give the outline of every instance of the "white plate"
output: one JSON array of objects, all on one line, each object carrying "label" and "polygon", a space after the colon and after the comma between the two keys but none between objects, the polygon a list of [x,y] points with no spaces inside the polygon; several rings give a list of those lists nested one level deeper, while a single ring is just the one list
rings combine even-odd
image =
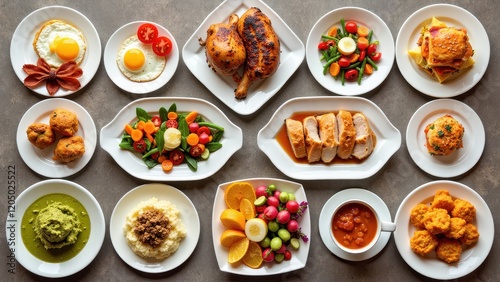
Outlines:
[{"label": "white plate", "polygon": [[[383,20],[371,11],[356,7],[344,7],[329,12],[316,22],[309,34],[306,45],[306,58],[308,66],[313,76],[323,87],[332,92],[341,95],[346,95],[351,96],[364,94],[371,91],[380,85],[388,75],[394,63],[394,41],[390,30]],[[373,36],[372,41],[376,40],[380,42],[377,49],[382,55],[381,61],[377,62],[378,70],[368,76],[364,76],[360,85],[355,82],[346,82],[343,87],[340,80],[336,80],[328,73],[323,75],[323,66],[325,62],[320,60],[321,54],[317,47],[323,34],[327,34],[328,30],[334,25],[340,27],[340,21],[343,17],[346,21],[352,20],[361,25],[365,26],[373,31]]]},{"label": "white plate", "polygon": [[[242,147],[243,138],[241,129],[229,120],[225,114],[214,105],[204,100],[195,98],[167,97],[169,98],[144,98],[133,101],[122,109],[111,122],[102,128],[100,134],[100,144],[103,149],[108,152],[123,169],[131,175],[137,178],[152,181],[172,181],[195,180],[207,178],[217,172],[228,160],[232,155]],[[140,107],[150,113],[158,113],[160,107],[168,108],[174,102],[177,106],[177,110],[181,112],[187,112],[195,110],[207,120],[224,127],[224,134],[221,140],[222,148],[215,152],[206,160],[198,162],[198,168],[196,172],[191,171],[185,163],[177,166],[169,173],[165,173],[159,164],[150,170],[141,159],[140,154],[132,152],[128,150],[121,149],[119,145],[125,125],[137,120],[136,113],[136,107]]]},{"label": "white plate", "polygon": [[[8,217],[6,221],[6,226],[13,224],[17,225],[16,231],[16,259],[24,268],[37,275],[45,277],[56,278],[65,277],[74,274],[83,269],[92,262],[99,252],[104,240],[105,232],[105,221],[103,213],[99,204],[91,193],[83,187],[71,181],[51,179],[39,182],[29,187],[20,194],[16,201],[15,219]],[[55,193],[65,194],[75,198],[84,206],[88,213],[91,223],[91,233],[88,242],[85,246],[76,256],[69,260],[61,263],[51,263],[45,262],[35,257],[26,249],[21,238],[21,224],[22,218],[27,208],[38,199],[43,196]],[[9,230],[6,227],[7,238],[10,238]]]},{"label": "white plate", "polygon": [[[144,94],[152,92],[164,86],[173,76],[177,68],[179,59],[179,52],[177,44],[174,37],[166,28],[156,23],[141,21],[136,21],[127,24],[118,29],[109,39],[104,50],[104,65],[109,78],[121,89],[134,94]],[[137,33],[138,27],[144,23],[152,23],[158,28],[159,36],[167,36],[172,42],[173,47],[171,53],[167,57],[167,62],[165,68],[159,77],[154,80],[147,82],[135,82],[130,80],[122,74],[117,65],[116,61],[116,57],[122,43],[127,39]]]},{"label": "white plate", "polygon": [[[89,113],[81,106],[77,102],[62,98],[55,98],[43,100],[32,106],[23,116],[18,126],[16,140],[19,153],[27,166],[37,173],[43,176],[53,178],[63,178],[74,174],[83,169],[93,156],[97,142],[97,131],[93,120]],[[32,123],[39,122],[49,124],[50,114],[57,108],[63,108],[75,113],[78,119],[78,130],[75,135],[80,136],[84,139],[85,147],[85,152],[82,157],[72,162],[65,164],[57,162],[52,159],[55,147],[60,136],[56,134],[56,142],[51,146],[42,150],[36,147],[28,140],[26,131]]]},{"label": "white plate", "polygon": [[[454,5],[446,4],[435,4],[424,7],[412,14],[405,22],[400,29],[396,42],[396,58],[397,64],[403,76],[409,84],[417,90],[427,95],[439,98],[453,97],[462,94],[470,89],[480,81],[486,70],[489,62],[490,54],[490,45],[487,33],[482,25],[476,17],[465,9]],[[474,49],[474,60],[476,61],[472,68],[464,71],[451,80],[441,84],[434,78],[430,76],[419,68],[408,54],[408,50],[417,47],[417,43],[422,27],[429,24],[432,17],[435,17],[449,26],[459,28],[465,28],[467,29],[470,42]]]},{"label": "white plate", "polygon": [[[168,271],[177,267],[187,260],[193,252],[198,242],[200,234],[200,223],[197,211],[194,205],[188,197],[182,192],[172,186],[161,184],[146,184],[135,188],[127,193],[119,200],[114,209],[110,221],[110,234],[112,245],[119,256],[131,267],[140,271],[150,273],[159,273]],[[187,231],[187,235],[181,242],[176,252],[164,260],[146,259],[136,255],[128,245],[125,238],[123,230],[128,213],[138,205],[142,201],[150,200],[153,196],[161,200],[166,200],[175,205],[180,212],[180,217],[184,224]]]},{"label": "white plate", "polygon": [[290,261],[284,261],[280,263],[268,263],[264,262],[260,268],[254,269],[247,266],[242,263],[235,265],[228,264],[228,253],[229,249],[220,245],[220,238],[225,229],[219,219],[221,212],[227,208],[224,198],[224,192],[231,183],[238,182],[248,182],[255,188],[261,185],[267,186],[271,184],[276,185],[277,189],[281,191],[294,193],[296,197],[297,202],[307,201],[304,189],[301,184],[285,180],[270,178],[253,178],[249,179],[243,179],[221,184],[219,185],[215,197],[212,218],[212,234],[215,253],[220,270],[224,272],[250,276],[257,276],[272,275],[290,272],[305,267],[311,242],[311,228],[309,206],[303,215],[298,220],[299,226],[304,234],[310,239],[306,244],[300,238],[300,246],[298,250],[291,250],[292,258]]},{"label": "white plate", "polygon": [[72,24],[78,28],[84,35],[87,49],[84,58],[79,67],[83,70],[83,74],[79,79],[81,84],[81,88],[75,91],[71,91],[60,88],[53,96],[49,95],[46,88],[45,83],[30,89],[33,91],[44,96],[53,97],[60,97],[69,95],[85,87],[91,80],[95,74],[99,66],[101,58],[101,43],[97,31],[89,19],[79,12],[73,9],[62,6],[49,6],[36,10],[23,19],[16,29],[13,35],[10,48],[10,52],[11,62],[14,70],[19,79],[23,82],[27,75],[22,68],[24,64],[31,64],[36,65],[38,57],[32,46],[35,35],[45,22],[54,19],[60,19]]},{"label": "white plate", "polygon": [[372,192],[364,189],[356,188],[349,188],[341,191],[332,196],[325,204],[322,209],[319,218],[319,232],[325,246],[335,255],[343,259],[351,261],[361,261],[371,258],[379,253],[387,244],[391,236],[391,232],[381,232],[379,239],[372,249],[364,253],[358,254],[352,254],[342,251],[333,241],[330,234],[331,232],[331,218],[332,214],[339,204],[348,200],[357,199],[365,201],[371,204],[378,213],[381,220],[391,222],[391,216],[390,211],[382,199]]},{"label": "white plate", "polygon": [[[290,99],[278,108],[267,124],[259,131],[257,139],[258,146],[269,158],[278,169],[291,178],[307,180],[318,179],[361,179],[369,177],[378,172],[394,153],[401,147],[401,135],[398,129],[394,127],[379,107],[368,99],[357,97],[303,97]],[[284,125],[284,120],[295,113],[302,112],[320,113],[325,112],[335,112],[341,109],[363,113],[368,120],[371,128],[376,136],[376,145],[371,155],[359,164],[354,163],[338,164],[326,164],[320,163],[310,164],[298,163],[286,153],[276,139],[276,135]]]},{"label": "white plate", "polygon": [[[406,263],[416,271],[425,276],[436,279],[445,280],[457,279],[470,273],[480,266],[490,252],[494,238],[494,224],[491,212],[487,204],[477,192],[465,185],[457,182],[442,180],[427,183],[413,190],[403,201],[398,209],[395,217],[395,221],[397,228],[394,234],[395,242],[398,250]],[[425,257],[415,254],[410,247],[410,239],[416,229],[410,222],[410,213],[412,208],[418,204],[434,196],[435,192],[440,189],[444,189],[448,190],[451,196],[456,198],[460,198],[468,201],[475,206],[477,213],[475,222],[473,222],[476,226],[480,235],[479,241],[472,247],[463,250],[459,263],[448,264],[440,260],[432,253]]]},{"label": "white plate", "polygon": [[[208,88],[211,92],[231,109],[237,113],[243,115],[250,115],[258,110],[270,99],[276,94],[301,64],[304,58],[305,49],[303,44],[295,34],[279,16],[279,15],[263,2],[259,0],[226,0],[218,6],[215,10],[211,12],[185,44],[183,48],[183,59],[186,65],[197,79]],[[250,88],[248,95],[245,99],[239,100],[234,97],[234,91],[237,87],[237,85],[230,76],[223,76],[216,73],[208,67],[206,60],[205,49],[199,45],[198,38],[206,39],[206,32],[210,25],[216,23],[227,22],[229,15],[235,13],[240,16],[251,7],[259,7],[263,13],[268,16],[280,40],[281,45],[280,64],[274,75],[266,79],[254,82]]]},{"label": "white plate", "polygon": [[[467,105],[459,101],[451,99],[438,99],[427,103],[420,107],[413,115],[409,122],[406,133],[406,141],[408,150],[414,162],[424,171],[432,175],[439,177],[454,177],[463,174],[473,167],[479,160],[483,152],[485,144],[485,131],[482,123],[478,115]],[[431,156],[426,147],[426,137],[424,131],[426,126],[448,113],[464,126],[463,147],[455,152],[448,156]]]}]

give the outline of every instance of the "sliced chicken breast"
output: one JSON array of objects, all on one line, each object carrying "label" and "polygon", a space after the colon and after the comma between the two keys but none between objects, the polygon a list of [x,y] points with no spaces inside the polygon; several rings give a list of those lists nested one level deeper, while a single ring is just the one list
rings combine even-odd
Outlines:
[{"label": "sliced chicken breast", "polygon": [[355,144],[356,132],[353,122],[351,113],[344,110],[340,110],[337,115],[337,119],[339,136],[339,145],[337,149],[337,155],[342,159],[346,159],[350,158]]},{"label": "sliced chicken breast", "polygon": [[360,113],[353,114],[353,122],[356,132],[355,144],[352,153],[353,156],[360,160],[365,158],[369,156],[373,150],[374,146],[373,133],[369,126],[368,121],[364,115]]},{"label": "sliced chicken breast", "polygon": [[308,117],[304,118],[303,123],[305,138],[307,157],[308,162],[311,163],[319,161],[321,159],[322,149],[322,143],[319,137],[318,130],[318,124],[316,119],[313,115]]},{"label": "sliced chicken breast", "polygon": [[336,119],[334,113],[326,113],[316,117],[318,124],[319,132],[319,136],[322,143],[322,147],[321,160],[326,163],[330,163],[335,157],[337,153],[338,139],[338,129]]},{"label": "sliced chicken breast", "polygon": [[303,124],[299,121],[291,119],[285,119],[285,123],[287,135],[293,152],[296,158],[303,158],[307,156],[304,135]]}]

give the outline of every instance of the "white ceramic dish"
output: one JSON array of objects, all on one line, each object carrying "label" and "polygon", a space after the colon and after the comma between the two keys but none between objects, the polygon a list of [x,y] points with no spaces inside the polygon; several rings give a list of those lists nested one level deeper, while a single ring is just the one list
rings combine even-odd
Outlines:
[{"label": "white ceramic dish", "polygon": [[[16,231],[16,259],[24,268],[37,275],[52,278],[59,278],[69,276],[78,272],[83,269],[92,262],[99,252],[104,240],[105,232],[105,221],[103,213],[99,204],[92,194],[83,187],[71,181],[51,179],[38,182],[27,188],[16,198],[16,205],[15,218],[13,219],[8,217],[6,221],[6,227],[12,224],[17,225]],[[69,260],[61,263],[51,263],[45,262],[35,257],[26,249],[21,238],[21,224],[22,218],[28,207],[39,198],[48,194],[53,194],[59,193],[71,196],[78,200],[87,210],[91,223],[91,232],[88,242],[85,246],[76,256]],[[10,238],[9,229],[6,228],[7,238]]]},{"label": "white ceramic dish", "polygon": [[[143,272],[152,273],[159,273],[168,271],[177,267],[187,260],[193,252],[198,242],[200,234],[200,223],[197,211],[194,205],[188,197],[181,191],[171,186],[162,184],[146,184],[135,188],[127,193],[119,200],[114,209],[110,221],[110,235],[112,244],[115,250],[122,260],[133,268]],[[180,212],[180,217],[184,224],[187,231],[187,235],[181,242],[176,252],[164,260],[146,259],[136,255],[128,245],[125,238],[123,230],[126,222],[126,218],[129,212],[142,201],[150,200],[153,196],[161,200],[166,200],[175,205]]]},{"label": "white ceramic dish", "polygon": [[[212,175],[220,169],[228,160],[232,155],[242,147],[243,138],[241,129],[229,120],[225,114],[214,105],[202,99],[192,98],[171,97],[163,98],[144,98],[133,101],[122,109],[111,122],[102,128],[100,134],[100,144],[103,149],[108,152],[123,169],[131,175],[137,178],[152,181],[176,181],[204,179]],[[136,113],[136,107],[140,107],[150,113],[158,113],[160,107],[168,108],[174,102],[177,106],[177,111],[186,112],[195,110],[207,120],[224,127],[224,134],[221,140],[222,148],[215,152],[207,160],[198,162],[198,168],[196,172],[191,171],[185,163],[177,166],[169,173],[164,173],[160,166],[149,169],[141,159],[140,154],[119,148],[119,145],[125,125],[137,120]]]},{"label": "white ceramic dish", "polygon": [[[221,212],[227,208],[224,198],[224,192],[231,183],[238,182],[248,182],[255,188],[261,185],[267,186],[271,184],[276,185],[277,189],[281,191],[294,193],[298,202],[307,201],[304,189],[301,184],[285,180],[270,178],[253,178],[249,179],[242,179],[220,184],[215,195],[212,217],[212,234],[215,253],[220,270],[225,272],[249,276],[257,276],[272,275],[290,272],[305,267],[310,247],[311,241],[310,240],[306,243],[300,240],[300,246],[298,250],[291,250],[292,258],[290,261],[284,261],[280,263],[263,263],[261,267],[257,269],[250,268],[242,263],[232,265],[228,263],[228,253],[229,249],[220,245],[220,238],[225,229],[219,219]],[[311,228],[309,207],[298,221],[300,227],[303,233],[311,239]]]},{"label": "white ceramic dish", "polygon": [[[208,88],[211,92],[231,109],[241,115],[250,115],[258,110],[270,99],[276,94],[301,64],[304,58],[305,48],[301,41],[279,16],[279,15],[262,1],[258,0],[226,0],[218,6],[215,10],[211,12],[185,44],[182,53],[185,64],[197,79]],[[250,87],[248,95],[245,99],[239,100],[234,97],[234,90],[238,87],[231,77],[219,75],[209,68],[206,60],[205,49],[199,45],[198,38],[206,39],[206,32],[209,26],[214,23],[227,22],[229,15],[235,13],[240,16],[251,7],[257,7],[270,18],[272,25],[276,32],[280,40],[281,46],[280,65],[274,75],[266,79],[257,81]]]},{"label": "white ceramic dish", "polygon": [[[485,144],[485,131],[482,123],[479,117],[472,108],[462,102],[452,99],[440,99],[431,101],[423,105],[413,115],[409,122],[406,133],[406,140],[408,151],[415,163],[424,171],[432,175],[439,177],[454,177],[463,174],[472,168],[479,160],[483,152]],[[438,118],[443,116],[448,113],[464,126],[463,147],[455,152],[448,156],[433,156],[429,154],[426,145],[426,137],[424,131],[427,125],[433,122]]]},{"label": "white ceramic dish", "polygon": [[[394,127],[379,107],[369,100],[358,97],[303,97],[291,99],[278,108],[267,124],[259,131],[257,139],[259,148],[264,152],[278,169],[288,176],[297,179],[309,180],[314,179],[361,179],[369,177],[378,172],[394,153],[401,147],[401,135],[398,129]],[[284,120],[295,113],[304,112],[314,113],[331,112],[336,112],[341,109],[363,113],[366,117],[372,130],[376,136],[376,145],[371,155],[361,163],[329,164],[317,163],[313,164],[299,163],[290,157],[276,140],[276,136],[284,125]]]},{"label": "white ceramic dish", "polygon": [[[81,30],[85,38],[86,46],[86,52],[84,58],[79,67],[83,70],[83,74],[79,79],[81,86],[79,90],[85,87],[91,80],[95,74],[99,66],[101,58],[101,43],[97,31],[89,19],[79,12],[73,9],[62,6],[49,6],[36,10],[23,19],[16,29],[13,35],[10,47],[10,52],[11,62],[14,70],[19,79],[23,82],[27,75],[22,68],[24,64],[31,64],[36,65],[38,57],[32,46],[33,41],[37,32],[45,22],[54,19],[60,19],[72,24]],[[75,92],[67,90],[61,88],[52,96],[48,94],[45,84],[44,83],[31,90],[41,95],[51,97],[60,97],[69,95]]]},{"label": "white ceramic dish", "polygon": [[372,192],[364,189],[356,188],[349,188],[341,191],[332,196],[325,204],[322,209],[319,218],[319,230],[321,239],[327,248],[335,255],[343,259],[351,261],[362,261],[373,257],[379,253],[387,244],[391,236],[391,232],[382,232],[377,242],[371,249],[364,253],[356,254],[347,253],[339,248],[333,241],[331,234],[332,225],[331,224],[331,218],[332,214],[339,204],[348,200],[357,199],[365,201],[372,205],[374,209],[378,212],[381,220],[387,221],[391,221],[391,215],[388,208],[382,199]]},{"label": "white ceramic dish", "polygon": [[[490,252],[494,238],[494,224],[491,212],[487,204],[478,193],[466,185],[451,181],[441,180],[424,184],[414,190],[404,199],[399,208],[395,217],[395,221],[397,228],[394,233],[394,237],[397,248],[406,263],[416,271],[423,275],[434,279],[447,280],[457,279],[470,273],[480,266]],[[411,250],[409,242],[413,234],[416,229],[410,221],[410,213],[412,208],[418,204],[433,197],[436,191],[442,189],[447,189],[452,197],[464,199],[468,201],[475,206],[477,212],[475,221],[472,222],[477,226],[480,236],[479,241],[473,246],[464,250],[461,255],[460,261],[452,264],[448,264],[440,260],[432,253],[425,257],[416,254]]]},{"label": "white ceramic dish", "polygon": [[[97,142],[97,131],[93,120],[89,113],[81,106],[77,103],[67,99],[61,98],[48,99],[43,100],[32,106],[23,116],[18,126],[16,138],[19,153],[27,166],[37,173],[43,176],[53,178],[63,178],[75,174],[85,167],[92,157],[94,153]],[[57,140],[61,137],[57,135],[56,142],[51,146],[42,150],[31,144],[27,137],[26,131],[32,123],[39,122],[49,124],[50,114],[57,108],[63,108],[75,113],[79,121],[77,134],[74,134],[80,136],[84,139],[85,147],[85,152],[82,157],[72,162],[65,164],[57,162],[52,159]]]},{"label": "white ceramic dish", "polygon": [[[388,75],[394,63],[394,41],[389,28],[382,19],[372,12],[362,8],[354,7],[343,7],[329,12],[318,20],[313,27],[308,36],[306,46],[306,58],[308,66],[314,78],[326,89],[336,94],[349,96],[365,94],[371,91],[380,85]],[[381,61],[377,62],[378,70],[368,76],[364,76],[360,85],[355,82],[346,82],[343,87],[339,79],[335,80],[329,73],[323,75],[323,66],[326,62],[320,60],[321,54],[317,48],[323,34],[327,34],[328,30],[334,25],[340,27],[340,21],[343,17],[346,21],[352,20],[374,31],[372,40],[376,40],[380,42],[377,49],[382,55]]]},{"label": "white ceramic dish", "polygon": [[163,71],[159,77],[154,80],[147,82],[135,82],[130,80],[121,73],[116,62],[116,57],[122,43],[128,38],[137,33],[137,30],[140,25],[148,22],[142,21],[136,21],[127,24],[121,27],[109,38],[104,51],[104,65],[109,78],[120,88],[125,91],[136,94],[144,94],[152,92],[164,86],[173,76],[177,68],[179,59],[179,50],[174,37],[167,29],[156,23],[152,23],[158,28],[159,36],[167,36],[172,42],[173,47],[171,53],[167,57],[167,62]]},{"label": "white ceramic dish", "polygon": [[[434,4],[422,8],[411,15],[402,26],[398,34],[396,42],[396,58],[397,64],[403,76],[409,84],[417,90],[425,94],[433,97],[442,98],[453,97],[464,93],[473,87],[480,81],[486,70],[489,62],[490,54],[490,46],[488,36],[485,29],[476,17],[465,9],[454,5],[446,4]],[[422,27],[430,23],[432,17],[435,17],[449,26],[467,29],[470,42],[474,49],[475,53],[473,57],[476,62],[471,68],[457,75],[444,83],[440,84],[436,79],[430,76],[419,68],[414,62],[408,54],[408,50],[417,47],[417,43]]]}]

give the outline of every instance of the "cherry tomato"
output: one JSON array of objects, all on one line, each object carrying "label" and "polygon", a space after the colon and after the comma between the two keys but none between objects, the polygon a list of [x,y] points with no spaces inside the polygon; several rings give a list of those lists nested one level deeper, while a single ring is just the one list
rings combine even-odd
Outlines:
[{"label": "cherry tomato", "polygon": [[371,53],[370,56],[371,59],[375,62],[379,61],[381,57],[381,52],[374,52],[376,53]]},{"label": "cherry tomato", "polygon": [[157,127],[161,126],[161,118],[158,116],[153,116],[151,120],[152,120],[152,121],[156,128]]},{"label": "cherry tomato", "polygon": [[169,156],[169,160],[175,165],[178,165],[182,163],[184,159],[184,154],[178,149],[174,149],[174,150],[170,152]]},{"label": "cherry tomato", "polygon": [[328,44],[324,41],[320,42],[318,45],[318,49],[323,51],[324,50],[328,50],[329,48]]},{"label": "cherry tomato", "polygon": [[199,136],[199,143],[204,144],[208,143],[210,141],[209,136],[209,134],[207,134],[204,132],[202,132]]},{"label": "cherry tomato", "polygon": [[345,27],[346,31],[352,34],[356,34],[357,32],[357,28],[358,28],[356,23],[352,21],[348,21],[347,23],[346,21]]},{"label": "cherry tomato", "polygon": [[348,67],[350,64],[350,62],[348,58],[344,56],[343,56],[339,59],[338,63],[340,67]]},{"label": "cherry tomato", "polygon": [[205,134],[209,135],[211,134],[210,129],[206,126],[201,126],[197,131],[196,133],[199,135],[203,134],[201,133],[207,133]]},{"label": "cherry tomato", "polygon": [[365,58],[366,54],[366,50],[361,50],[359,55],[360,55],[358,59],[359,62],[362,62]]},{"label": "cherry tomato", "polygon": [[358,76],[358,71],[355,69],[349,69],[345,74],[345,78],[348,80],[353,80],[357,78]]},{"label": "cherry tomato", "polygon": [[137,31],[137,36],[140,41],[146,44],[149,44],[153,42],[158,36],[158,30],[156,26],[150,23],[145,23],[140,26],[139,27]]},{"label": "cherry tomato", "polygon": [[367,49],[367,54],[371,55],[372,54],[376,52],[377,50],[377,45],[375,44],[370,44]]},{"label": "cherry tomato", "polygon": [[155,152],[157,153],[153,153],[151,156],[151,157],[153,160],[157,160],[159,158],[160,154],[159,152]]},{"label": "cherry tomato", "polygon": [[159,56],[165,56],[169,54],[172,50],[173,47],[170,39],[164,36],[160,36],[155,39],[152,44],[152,48],[154,53]]},{"label": "cherry tomato", "polygon": [[189,153],[190,155],[194,157],[198,157],[201,156],[201,155],[205,149],[205,146],[202,144],[198,144],[194,146],[191,146]]},{"label": "cherry tomato", "polygon": [[166,123],[166,127],[169,128],[178,128],[178,122],[175,120],[167,120]]},{"label": "cherry tomato", "polygon": [[140,153],[141,153],[145,151],[147,146],[144,140],[140,139],[142,140],[135,141],[133,144],[133,146],[134,150]]}]

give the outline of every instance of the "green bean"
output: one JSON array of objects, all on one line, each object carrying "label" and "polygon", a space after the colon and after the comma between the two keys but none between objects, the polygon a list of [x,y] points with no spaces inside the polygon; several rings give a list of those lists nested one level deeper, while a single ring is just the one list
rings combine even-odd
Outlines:
[{"label": "green bean", "polygon": [[346,70],[354,68],[360,65],[361,63],[362,62],[357,62],[353,64],[352,64],[347,67],[343,67],[342,69]]},{"label": "green bean", "polygon": [[346,36],[345,21],[343,18],[339,21],[341,22],[342,30],[342,37]]},{"label": "green bean", "polygon": [[362,84],[361,83],[361,80],[363,75],[365,66],[367,61],[367,57],[365,57],[362,64],[361,63],[361,67],[359,71],[358,80],[358,85]]},{"label": "green bean", "polygon": [[322,55],[324,56],[321,58],[326,60],[326,61],[330,60],[330,56],[328,54],[328,52],[327,52],[323,50],[322,52],[321,50]]},{"label": "green bean", "polygon": [[376,70],[378,70],[378,68],[374,61],[371,59],[367,56],[368,57],[364,57],[366,58],[368,63]]},{"label": "green bean", "polygon": [[159,152],[159,150],[157,146],[156,148],[154,148],[148,152],[144,155],[143,154],[142,159],[145,159],[151,155],[155,153]]},{"label": "green bean", "polygon": [[371,44],[372,34],[373,36],[373,30],[370,30],[368,36],[367,40],[368,38],[368,43]]},{"label": "green bean", "polygon": [[197,123],[201,126],[206,126],[210,128],[215,129],[219,131],[224,131],[224,128],[222,126],[209,122],[199,122]]},{"label": "green bean", "polygon": [[341,83],[343,87],[345,84],[345,70],[341,70]]},{"label": "green bean", "polygon": [[322,37],[324,39],[334,40],[334,41],[338,42],[339,40],[338,38],[334,37],[332,37],[328,35],[323,34]]},{"label": "green bean", "polygon": [[330,65],[337,60],[339,60],[337,59],[341,57],[340,56],[336,56],[336,57],[330,59],[323,67],[324,67],[323,72],[324,75],[326,75],[326,73]]}]

